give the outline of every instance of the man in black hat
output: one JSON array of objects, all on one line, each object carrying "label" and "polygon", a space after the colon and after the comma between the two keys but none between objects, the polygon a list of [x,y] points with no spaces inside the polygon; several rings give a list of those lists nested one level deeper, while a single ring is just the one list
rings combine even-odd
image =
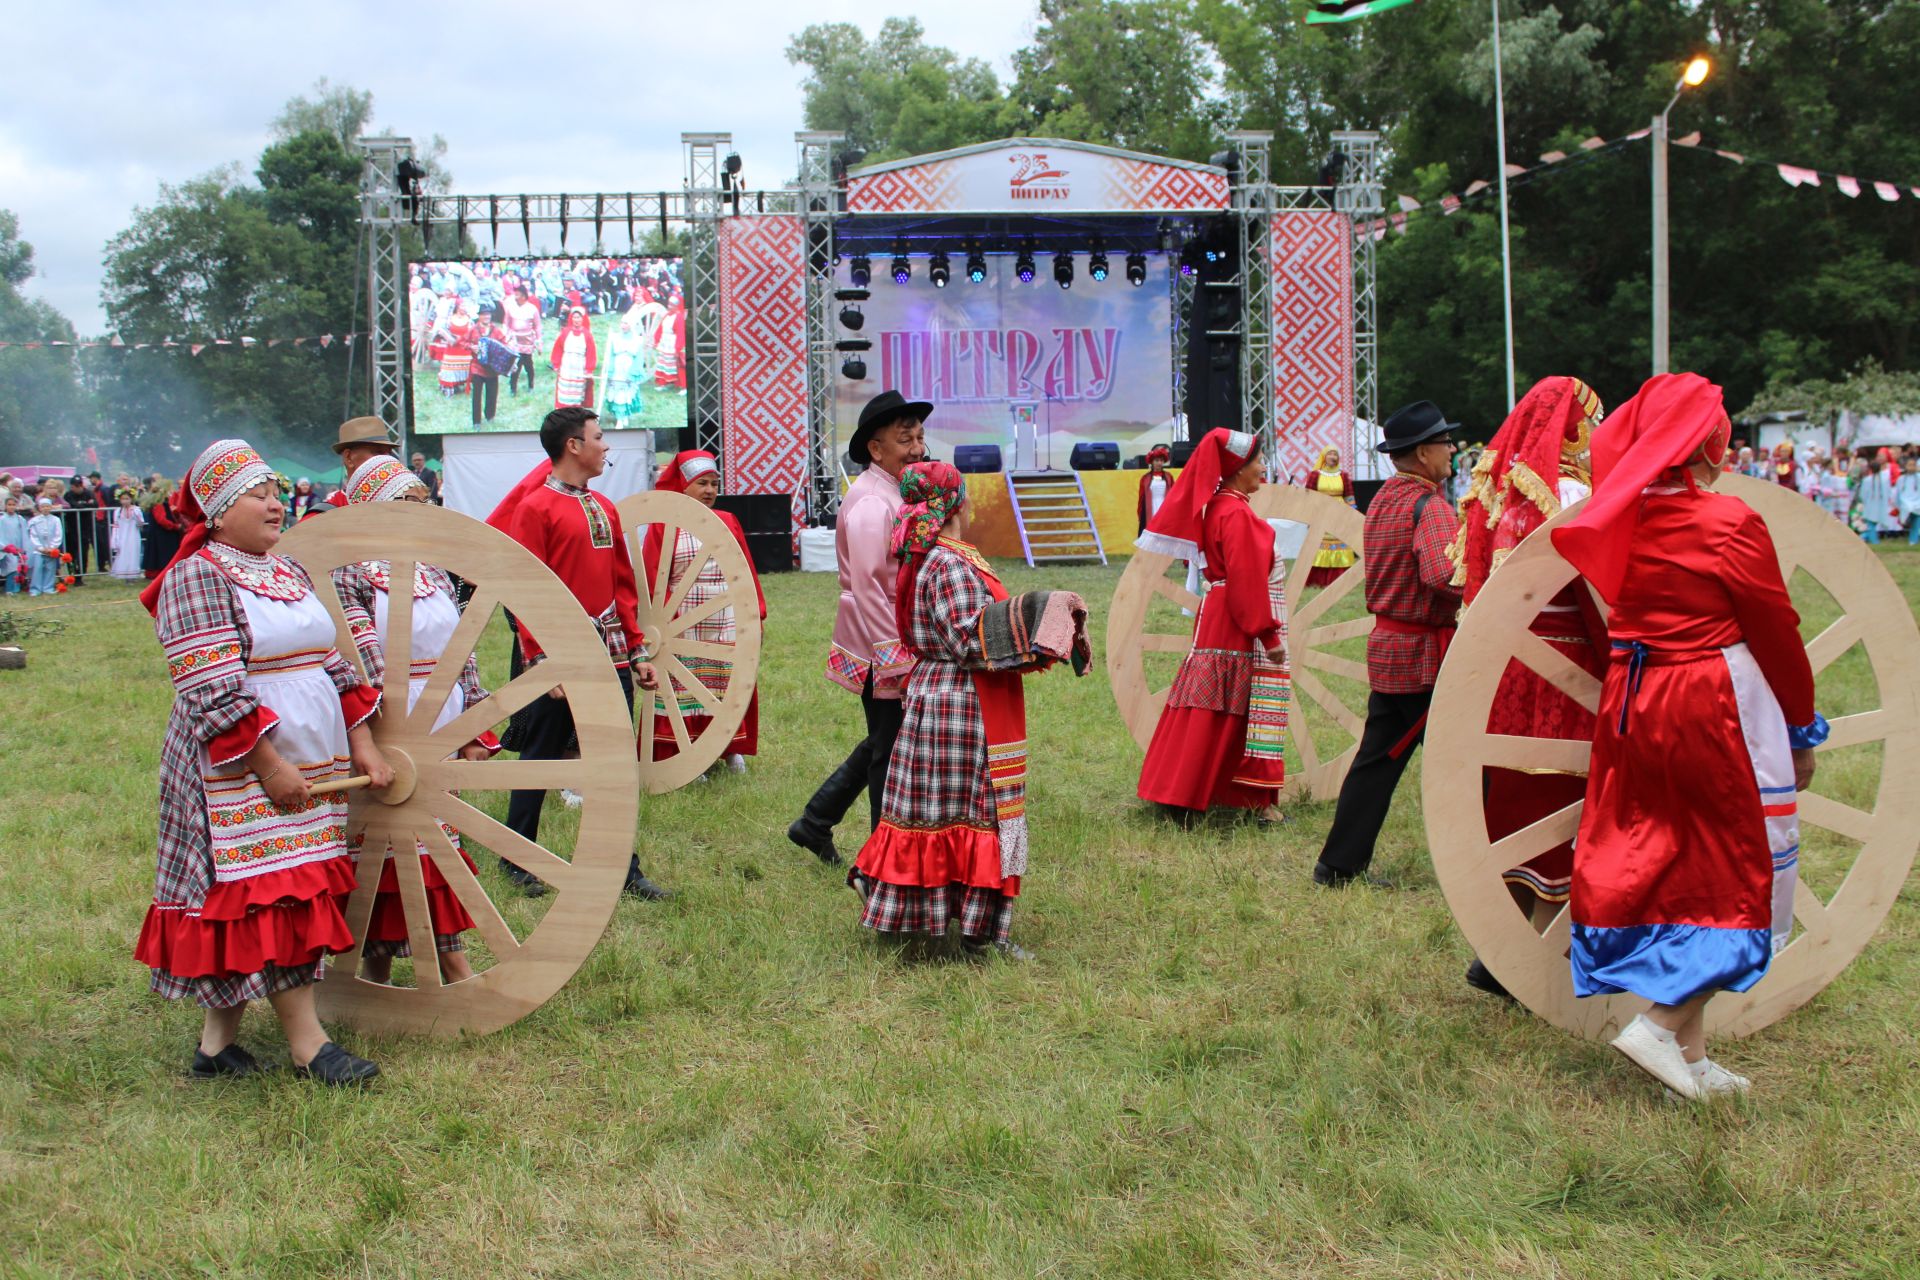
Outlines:
[{"label": "man in black hat", "polygon": [[1385,422],[1378,450],[1390,455],[1397,473],[1377,491],[1366,513],[1364,540],[1366,606],[1376,619],[1366,647],[1370,690],[1366,722],[1358,748],[1341,790],[1332,827],[1312,874],[1318,885],[1341,886],[1365,875],[1395,790],[1413,748],[1421,741],[1439,665],[1455,628],[1463,588],[1452,585],[1454,567],[1446,551],[1457,529],[1457,515],[1440,487],[1451,475],[1455,428],[1431,401],[1419,401],[1399,409]]},{"label": "man in black hat", "polygon": [[853,460],[867,466],[842,498],[835,530],[841,593],[826,671],[828,679],[861,696],[867,736],[811,797],[801,817],[789,826],[789,840],[834,866],[841,861],[831,833],[863,788],[868,791],[871,823],[877,825],[887,767],[902,720],[901,693],[913,662],[899,635],[895,612],[895,585],[898,565],[888,552],[894,517],[902,505],[897,479],[905,467],[926,457],[923,423],[933,410],[931,402],[908,402],[897,390],[886,390],[864,407],[848,450]]}]

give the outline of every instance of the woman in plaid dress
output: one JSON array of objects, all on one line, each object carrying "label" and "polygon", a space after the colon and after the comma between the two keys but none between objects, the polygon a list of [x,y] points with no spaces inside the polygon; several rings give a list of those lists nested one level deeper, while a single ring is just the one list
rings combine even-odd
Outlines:
[{"label": "woman in plaid dress", "polygon": [[191,1069],[196,1077],[249,1074],[262,1066],[235,1041],[248,1000],[267,998],[284,1027],[298,1073],[333,1085],[365,1081],[379,1069],[333,1045],[316,1018],[313,988],[326,955],[352,946],[340,904],[356,883],[346,845],[347,801],[339,792],[315,798],[312,786],[360,772],[380,788],[393,779],[366,726],[380,699],[333,648],[334,625],[299,564],[270,554],[280,536],[281,506],[271,470],[246,442],[229,439],[212,444],[194,463],[182,494],[182,513],[191,524],[176,558],[140,597],[153,614],[177,695],[162,747],[156,891],[134,954],[152,969],[152,990],[172,1000],[192,995],[207,1011]]},{"label": "woman in plaid dress", "polygon": [[1026,857],[1023,842],[1017,869],[1002,859],[999,817],[988,772],[987,733],[975,672],[1019,690],[1019,676],[986,674],[977,624],[983,609],[1008,595],[986,560],[967,541],[966,492],[959,472],[945,462],[915,462],[900,472],[900,496],[907,501],[894,521],[892,551],[902,562],[897,600],[901,638],[917,660],[901,700],[903,717],[880,806],[880,821],[846,879],[867,902],[859,923],[882,933],[945,936],[950,918],[959,917],[961,942],[976,951],[996,943],[1006,954],[1026,958],[1007,938]]},{"label": "woman in plaid dress", "polygon": [[[368,561],[333,569],[332,579],[371,686],[384,689],[389,618],[390,561]],[[461,619],[451,578],[435,565],[415,564],[407,709],[411,713]],[[476,925],[423,845],[416,844],[442,978],[451,984],[473,976],[461,934]],[[411,955],[404,910],[393,859],[382,852],[379,883],[363,949],[363,976],[384,984],[390,980],[392,957]],[[395,457],[381,456],[366,460],[348,479],[345,489],[349,506],[381,501],[429,502],[426,484]],[[435,721],[436,729],[458,717],[469,706],[488,695],[480,683],[475,657],[471,652]],[[459,749],[460,759],[485,760],[501,748],[497,737],[489,730]],[[470,870],[475,869],[456,832],[442,826]],[[361,852],[359,835],[352,840],[357,864]]]}]

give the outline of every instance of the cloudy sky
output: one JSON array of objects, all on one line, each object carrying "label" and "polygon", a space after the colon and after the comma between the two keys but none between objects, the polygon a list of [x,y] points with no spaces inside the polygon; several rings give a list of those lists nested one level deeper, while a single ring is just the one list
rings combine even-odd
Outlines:
[{"label": "cloudy sky", "polygon": [[793,171],[793,133],[803,127],[798,70],[783,57],[788,37],[811,22],[852,21],[872,36],[888,13],[919,17],[931,42],[990,61],[1005,81],[1009,56],[1032,34],[1034,0],[912,1],[881,8],[842,0],[708,0],[704,3],[502,3],[486,0],[431,6],[395,2],[142,4],[67,0],[21,9],[8,19],[7,73],[0,80],[0,206],[17,212],[40,271],[27,290],[52,302],[86,334],[103,330],[98,288],[101,249],[160,188],[236,160],[251,166],[282,103],[323,77],[374,92],[376,124],[418,139],[444,135],[457,190],[462,193],[672,189],[682,181],[681,131],[731,131],[752,184],[776,185]]}]

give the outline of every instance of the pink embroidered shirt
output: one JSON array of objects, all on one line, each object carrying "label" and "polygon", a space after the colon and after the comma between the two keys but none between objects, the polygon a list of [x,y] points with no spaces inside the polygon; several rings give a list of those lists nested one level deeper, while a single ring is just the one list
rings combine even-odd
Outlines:
[{"label": "pink embroidered shirt", "polygon": [[895,515],[903,505],[895,478],[877,467],[870,467],[851,484],[842,501],[835,535],[841,592],[826,671],[828,679],[856,693],[864,691],[870,673],[876,698],[898,700],[913,660],[897,633],[894,598],[898,563],[887,553]]}]

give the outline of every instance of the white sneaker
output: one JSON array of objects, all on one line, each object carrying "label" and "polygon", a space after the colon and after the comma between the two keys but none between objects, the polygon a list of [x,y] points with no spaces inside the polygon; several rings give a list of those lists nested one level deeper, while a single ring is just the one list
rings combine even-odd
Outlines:
[{"label": "white sneaker", "polygon": [[738,753],[729,753],[723,757],[728,770],[736,774],[744,774],[748,771],[745,757]]},{"label": "white sneaker", "polygon": [[1654,1025],[1642,1015],[1636,1017],[1611,1043],[1614,1048],[1682,1098],[1696,1101],[1704,1095],[1676,1039],[1662,1036]]},{"label": "white sneaker", "polygon": [[1699,1082],[1704,1093],[1712,1095],[1725,1094],[1746,1094],[1752,1085],[1750,1079],[1732,1072],[1709,1059],[1706,1062],[1706,1070]]},{"label": "white sneaker", "polygon": [[581,808],[584,796],[568,788],[561,788],[560,793],[563,803],[569,808]]}]

